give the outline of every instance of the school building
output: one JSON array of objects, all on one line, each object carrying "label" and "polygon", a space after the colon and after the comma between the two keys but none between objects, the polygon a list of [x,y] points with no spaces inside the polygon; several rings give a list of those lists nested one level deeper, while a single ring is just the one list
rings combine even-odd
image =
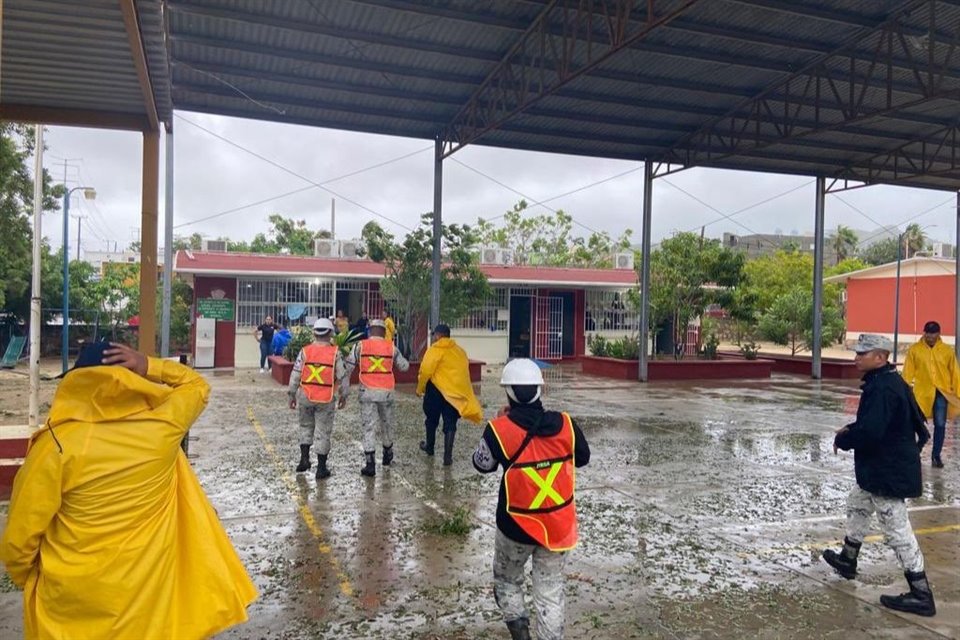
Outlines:
[{"label": "school building", "polygon": [[[925,322],[932,320],[940,322],[943,341],[953,344],[956,339],[956,263],[953,259],[919,256],[901,261],[899,284],[899,311],[898,328],[900,345],[907,345],[920,339]],[[824,279],[826,283],[846,283],[846,341],[855,341],[861,333],[883,334],[893,339],[897,280],[897,264],[894,262]]]},{"label": "school building", "polygon": [[[352,258],[333,258],[217,252],[180,251],[175,255],[174,272],[192,284],[194,292],[193,318],[215,318],[213,367],[257,367],[260,353],[253,334],[255,328],[268,314],[282,324],[306,324],[318,317],[329,317],[342,309],[354,322],[365,309],[371,318],[380,316],[384,303],[379,290],[385,267],[369,260]],[[451,325],[453,336],[471,358],[499,364],[511,357],[534,357],[546,360],[575,358],[586,353],[586,335],[597,333],[613,339],[636,333],[640,320],[627,301],[627,291],[636,285],[637,278],[631,262],[628,268],[588,269],[480,264],[491,285],[491,294],[467,317]]]}]

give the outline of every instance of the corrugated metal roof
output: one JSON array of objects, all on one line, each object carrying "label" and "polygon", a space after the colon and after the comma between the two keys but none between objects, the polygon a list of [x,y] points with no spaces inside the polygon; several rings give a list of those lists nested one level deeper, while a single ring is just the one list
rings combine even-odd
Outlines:
[{"label": "corrugated metal roof", "polygon": [[[960,1],[896,0],[699,0],[674,18],[476,139],[475,144],[638,160],[676,160],[741,169],[838,176],[854,167],[860,176],[869,168],[871,181],[954,189],[960,186],[960,141],[937,134],[957,125],[960,112],[960,56],[948,42],[960,35]],[[421,138],[441,135],[546,8],[550,0],[340,0],[331,3],[318,0],[136,0],[158,107],[166,115],[171,107],[237,116]],[[4,4],[2,103],[37,103],[139,112],[138,87],[117,2],[97,0],[70,12],[61,0],[8,0]],[[805,77],[785,81],[816,61],[825,61],[817,93],[796,94]],[[745,146],[735,140],[736,115],[750,116],[757,109],[755,137]],[[890,46],[879,26],[895,15],[903,30],[905,47]],[[792,115],[790,133],[757,97],[762,96]],[[588,46],[581,40],[571,47],[573,65],[586,60]],[[631,15],[635,29],[645,17],[647,2],[635,1]],[[564,31],[563,17],[552,14],[547,28],[554,38]],[[655,0],[658,16],[681,5],[681,0]],[[930,47],[928,8],[935,12],[934,47]],[[894,62],[887,75],[876,75],[889,54]],[[853,123],[844,116],[855,100],[859,115]],[[943,77],[930,81],[929,60]],[[605,35],[597,25],[592,49]],[[856,85],[849,85],[852,52]],[[730,128],[714,136],[713,123]],[[905,176],[903,164],[921,167]],[[941,149],[940,157],[931,158],[929,149]],[[895,161],[887,155],[903,147]]]}]

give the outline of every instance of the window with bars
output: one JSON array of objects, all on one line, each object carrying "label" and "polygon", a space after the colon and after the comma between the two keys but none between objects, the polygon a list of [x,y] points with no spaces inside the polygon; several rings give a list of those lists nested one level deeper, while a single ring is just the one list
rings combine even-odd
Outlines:
[{"label": "window with bars", "polygon": [[508,331],[510,290],[506,288],[493,288],[490,295],[478,309],[467,315],[458,322],[452,325],[453,329],[470,330],[482,330],[505,333]]},{"label": "window with bars", "polygon": [[585,332],[608,331],[622,331],[633,332],[639,330],[639,315],[630,305],[627,296],[627,290],[586,290],[585,295]]},{"label": "window with bars", "polygon": [[[334,281],[318,278],[303,278],[299,279],[238,279],[237,322],[239,326],[252,327],[259,325],[267,315],[271,315],[276,322],[285,326],[305,323],[308,318],[329,317],[334,314]],[[292,319],[293,314],[300,314]]]}]

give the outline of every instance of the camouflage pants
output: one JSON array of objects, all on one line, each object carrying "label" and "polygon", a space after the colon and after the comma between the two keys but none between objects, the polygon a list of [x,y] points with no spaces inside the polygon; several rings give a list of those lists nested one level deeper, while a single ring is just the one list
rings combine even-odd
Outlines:
[{"label": "camouflage pants", "polygon": [[893,549],[904,571],[919,572],[924,571],[924,559],[911,526],[904,499],[898,498],[891,498],[875,495],[855,486],[849,495],[847,501],[847,521],[848,537],[855,542],[861,542],[870,530],[871,516],[875,511],[884,537],[884,542]]},{"label": "camouflage pants", "polygon": [[323,404],[313,404],[299,396],[298,401],[298,412],[300,439],[299,445],[312,445],[319,425],[319,432],[316,436],[316,453],[320,455],[328,455],[331,448],[331,434],[333,429],[336,410],[334,402]]},{"label": "camouflage pants", "polygon": [[380,427],[382,436],[381,440],[383,447],[391,447],[394,442],[394,430],[395,422],[394,399],[383,401],[367,401],[361,400],[359,404],[363,432],[362,441],[364,451],[368,452],[376,450],[378,426]]},{"label": "camouflage pants", "polygon": [[533,602],[536,613],[536,632],[533,636],[541,640],[559,640],[563,638],[564,626],[564,569],[568,552],[553,552],[537,545],[524,545],[511,540],[498,530],[496,536],[494,562],[494,592],[496,601],[504,616],[504,620],[508,622],[521,618],[529,618],[524,601],[524,569],[528,558],[532,557]]}]

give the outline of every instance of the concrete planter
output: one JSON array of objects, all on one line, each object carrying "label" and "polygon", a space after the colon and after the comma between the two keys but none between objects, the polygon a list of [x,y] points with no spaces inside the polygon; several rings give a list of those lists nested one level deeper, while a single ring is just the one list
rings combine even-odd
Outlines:
[{"label": "concrete planter", "polygon": [[[749,361],[742,358],[722,358],[717,360],[684,359],[679,361],[671,360],[653,360],[648,363],[648,376],[650,381],[661,380],[745,379],[770,378],[775,363],[771,360],[763,359]],[[590,356],[582,356],[581,360],[583,373],[603,377],[625,380],[639,380],[639,362],[635,360],[623,360]]]},{"label": "concrete planter", "polygon": [[[293,367],[293,363],[280,356],[269,356],[268,359],[271,364],[271,376],[280,384],[286,386],[289,382]],[[417,384],[420,362],[410,362],[410,368],[405,372],[395,372],[396,382],[400,384]],[[482,367],[487,363],[480,361],[469,360],[470,379],[474,384],[480,383],[482,374]],[[351,384],[359,384],[359,372],[356,368],[351,377]]]},{"label": "concrete planter", "polygon": [[[774,361],[774,372],[779,373],[810,376],[812,371],[812,356],[791,356],[775,354],[763,354],[762,359]],[[861,378],[863,374],[856,367],[854,361],[834,358],[822,358],[821,363],[821,372],[822,378],[848,380]],[[741,354],[726,353],[722,356],[733,358],[742,356]]]}]

